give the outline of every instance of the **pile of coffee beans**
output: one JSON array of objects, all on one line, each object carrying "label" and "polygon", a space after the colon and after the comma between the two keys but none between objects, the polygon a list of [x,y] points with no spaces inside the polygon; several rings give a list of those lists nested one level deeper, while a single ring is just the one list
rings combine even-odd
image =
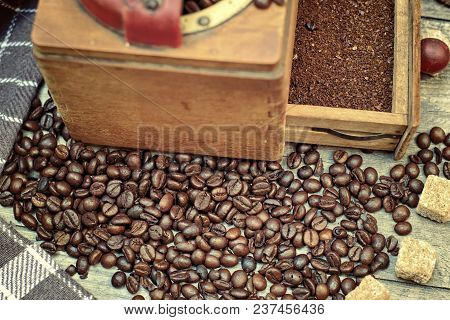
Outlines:
[{"label": "pile of coffee beans", "polygon": [[[442,174],[448,179],[450,179],[450,167],[449,163],[450,159],[450,133],[446,134],[443,128],[437,127],[433,127],[429,133],[424,132],[419,134],[416,139],[416,143],[420,150],[417,154],[409,156],[410,166],[415,166],[422,165],[422,169],[425,176],[432,175],[440,176]],[[442,164],[441,169],[438,167]]]},{"label": "pile of coffee beans", "polygon": [[346,294],[355,288],[364,276],[389,267],[389,256],[398,254],[398,241],[392,236],[387,238],[378,232],[377,220],[372,214],[384,207],[397,223],[395,229],[400,234],[408,234],[411,228],[406,221],[409,216],[408,207],[397,204],[411,202],[408,190],[413,189],[419,193],[420,183],[408,181],[414,188],[404,186],[412,168],[393,167],[390,177],[380,177],[374,168],[362,168],[363,157],[338,150],[334,155],[334,163],[326,172],[317,146],[300,143],[286,161],[291,170],[284,170],[279,162],[254,161],[179,154],[171,156],[142,151],[92,147],[72,139],[51,98],[43,105],[35,98],[31,111],[18,136],[0,179],[0,205],[13,207],[14,217],[29,229],[35,231],[43,249],[52,254],[63,250],[77,261],[66,269],[68,273],[87,277],[90,266],[101,264],[102,268],[118,270],[111,279],[111,286],[118,288],[125,287],[133,295],[142,287],[147,290],[151,299],[343,299]]}]

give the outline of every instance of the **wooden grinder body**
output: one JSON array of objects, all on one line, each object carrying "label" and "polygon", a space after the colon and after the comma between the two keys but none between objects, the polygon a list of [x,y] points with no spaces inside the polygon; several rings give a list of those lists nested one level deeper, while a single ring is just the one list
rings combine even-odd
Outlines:
[{"label": "wooden grinder body", "polygon": [[48,86],[73,137],[87,143],[134,148],[145,148],[162,151],[206,154],[218,156],[272,160],[281,159],[285,142],[284,133],[297,8],[298,1],[288,1],[285,6],[272,6],[268,11],[249,6],[221,26],[185,37],[181,48],[127,46],[121,36],[101,26],[79,7],[76,1],[41,0],[33,32],[34,53]]}]

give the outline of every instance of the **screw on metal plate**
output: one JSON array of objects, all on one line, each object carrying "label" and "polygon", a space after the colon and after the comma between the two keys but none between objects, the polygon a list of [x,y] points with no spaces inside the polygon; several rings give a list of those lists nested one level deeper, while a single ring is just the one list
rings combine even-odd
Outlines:
[{"label": "screw on metal plate", "polygon": [[209,25],[210,21],[210,20],[207,16],[203,16],[199,18],[198,21],[199,25],[204,26],[205,26]]},{"label": "screw on metal plate", "polygon": [[159,1],[155,0],[142,0],[143,3],[146,8],[153,11],[157,10],[160,4]]}]

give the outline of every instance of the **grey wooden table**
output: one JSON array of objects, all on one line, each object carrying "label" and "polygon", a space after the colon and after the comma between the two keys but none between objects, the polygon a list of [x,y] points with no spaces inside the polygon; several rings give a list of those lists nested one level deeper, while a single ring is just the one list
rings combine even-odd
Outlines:
[{"label": "grey wooden table", "polygon": [[[450,252],[449,248],[450,230],[450,223],[444,224],[439,224],[418,215],[413,211],[410,220],[413,226],[412,237],[425,240],[432,244],[438,250],[438,261],[431,281],[425,285],[419,285],[396,278],[394,270],[396,258],[391,259],[389,269],[376,273],[376,277],[382,281],[390,290],[393,299],[450,299]],[[450,131],[450,67],[446,72],[434,78],[427,78],[422,80],[421,88],[422,104],[422,118],[419,132],[428,130],[435,125],[440,126],[448,132]],[[442,39],[450,45],[450,9],[438,3],[434,0],[422,0],[422,36]],[[130,299],[131,295],[124,289],[114,289],[110,283],[110,279],[115,270],[107,270],[98,265],[90,269],[88,278],[83,280],[76,275],[74,279],[90,292],[98,299]],[[365,156],[364,166],[374,166],[381,174],[388,174],[390,169],[395,163],[391,153],[376,152]],[[380,232],[386,235],[394,234],[394,223],[388,214],[381,212],[374,214],[378,220]],[[20,233],[30,239],[34,239],[36,235],[17,223],[13,218],[12,210],[0,207],[0,216],[16,225]],[[57,263],[64,267],[74,264],[75,260],[64,253],[59,253],[54,256]],[[326,147],[320,147],[325,166],[332,164],[332,153],[337,149]],[[416,145],[410,145],[407,155],[417,152]],[[289,154],[293,147],[292,145],[287,145],[285,155]],[[149,297],[142,288],[139,293]],[[41,98],[46,99],[44,90]],[[358,152],[349,148],[348,152]],[[405,163],[406,159],[396,163]]]}]

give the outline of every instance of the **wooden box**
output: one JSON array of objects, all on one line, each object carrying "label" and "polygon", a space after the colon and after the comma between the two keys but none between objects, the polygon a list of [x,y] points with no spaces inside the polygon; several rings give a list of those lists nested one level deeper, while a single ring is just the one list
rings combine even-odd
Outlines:
[{"label": "wooden box", "polygon": [[260,10],[251,5],[251,0],[231,0],[223,1],[197,14],[216,16],[220,5],[247,4],[241,11],[225,22],[213,28],[185,36],[183,46],[177,49],[134,46],[126,45],[121,36],[101,26],[80,8],[76,0],[41,0],[32,36],[35,55],[41,70],[72,136],[87,143],[175,152],[208,154],[218,156],[273,160],[281,159],[286,140],[340,146],[395,151],[396,159],[402,156],[419,122],[419,0],[396,0],[395,29],[394,88],[392,112],[388,113],[343,109],[338,112],[328,112],[330,108],[319,106],[287,106],[298,0],[288,0],[283,7],[274,5],[266,10]]},{"label": "wooden box", "polygon": [[200,18],[211,13],[211,21],[220,11],[220,6],[245,4],[242,10],[220,26],[185,36],[183,45],[179,48],[147,47],[126,45],[122,36],[100,25],[85,12],[75,0],[40,0],[32,36],[35,56],[48,86],[73,137],[88,143],[174,152],[196,153],[232,157],[275,160],[282,156],[285,142],[284,133],[297,5],[298,1],[290,1],[283,7],[273,5],[269,10],[261,10],[252,5],[250,0],[230,0],[221,2],[196,14]]},{"label": "wooden box", "polygon": [[377,150],[394,151],[394,159],[400,159],[404,154],[419,124],[420,118],[420,15],[420,0],[396,0],[395,4],[394,39],[394,63],[393,98],[391,112],[381,112],[305,105],[287,105],[286,141],[301,142]]}]

